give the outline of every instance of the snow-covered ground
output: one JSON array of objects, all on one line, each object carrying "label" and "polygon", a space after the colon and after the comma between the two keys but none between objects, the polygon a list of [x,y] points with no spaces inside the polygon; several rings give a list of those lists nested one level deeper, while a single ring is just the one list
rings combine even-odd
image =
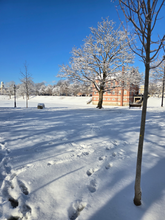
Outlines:
[{"label": "snow-covered ground", "polygon": [[[164,120],[165,116],[165,107],[161,108],[160,105],[161,100],[157,98],[149,98],[146,123],[146,128],[143,157],[142,174],[142,204],[139,208],[133,204],[135,171],[139,131],[141,115],[141,109],[137,108],[119,107],[106,107],[101,110],[96,109],[92,104],[87,105],[86,102],[91,98],[87,97],[31,97],[29,101],[29,108],[25,108],[25,102],[21,97],[17,101],[17,109],[13,108],[13,99],[8,100],[8,97],[0,96],[0,183],[1,187],[0,202],[0,219],[57,220],[143,220],[165,220],[165,177],[164,173],[165,161],[165,124]],[[37,103],[45,103],[45,109],[37,109]]]}]

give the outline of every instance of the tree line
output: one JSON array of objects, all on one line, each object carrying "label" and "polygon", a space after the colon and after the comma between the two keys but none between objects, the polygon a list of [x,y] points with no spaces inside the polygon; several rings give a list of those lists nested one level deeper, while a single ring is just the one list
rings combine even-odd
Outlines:
[{"label": "tree line", "polygon": [[[19,84],[16,85],[16,91],[17,97],[21,97],[24,99],[26,96],[26,92],[28,97],[32,95],[42,95],[59,96],[63,95],[70,96],[90,96],[92,92],[92,87],[89,85],[84,83],[80,83],[72,82],[72,83],[68,80],[59,80],[56,84],[52,85],[45,85],[45,83],[43,82],[39,83],[35,83],[31,80],[27,83],[28,85],[28,87],[25,86],[23,82]],[[10,99],[14,94],[14,88],[15,82],[13,81],[11,81],[6,83],[5,84],[4,88],[1,92],[1,94],[8,95]],[[28,88],[28,91],[25,90]]]}]

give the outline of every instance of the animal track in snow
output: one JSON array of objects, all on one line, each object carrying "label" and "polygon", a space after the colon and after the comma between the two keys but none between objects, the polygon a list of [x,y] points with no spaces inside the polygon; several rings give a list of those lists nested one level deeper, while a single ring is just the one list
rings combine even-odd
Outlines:
[{"label": "animal track in snow", "polygon": [[111,148],[111,146],[107,146],[106,149],[106,150],[110,150]]},{"label": "animal track in snow", "polygon": [[80,150],[78,153],[77,151],[77,157],[80,157],[87,156],[94,152],[94,150],[92,149],[82,149],[84,150]]},{"label": "animal track in snow", "polygon": [[77,147],[77,151],[76,149],[75,154],[77,154],[77,157],[80,157],[87,156],[92,153],[94,152],[94,150],[89,148],[92,146],[88,145],[81,144]]},{"label": "animal track in snow", "polygon": [[117,153],[118,152],[113,152],[112,155],[114,157],[116,157]]},{"label": "animal track in snow", "polygon": [[108,169],[112,167],[113,165],[113,163],[110,163],[106,165],[105,168]]},{"label": "animal track in snow", "polygon": [[94,173],[100,169],[97,168],[89,168],[91,169],[87,170],[86,174],[89,176],[90,176]]},{"label": "animal track in snow", "polygon": [[70,145],[74,146],[75,149],[74,150],[72,149],[68,149],[67,152],[62,155],[58,156],[55,157],[55,160],[51,160],[47,162],[47,165],[50,166],[55,164],[59,164],[74,160],[77,160],[75,159],[85,157],[87,156],[94,152],[94,150],[92,149],[88,149],[92,146],[80,144],[77,144],[73,143]]},{"label": "animal track in snow", "polygon": [[74,202],[73,202],[70,207],[68,211],[69,217],[70,220],[74,220],[78,218],[77,217],[81,214],[79,213],[86,207],[86,203],[81,201],[82,200],[78,200]]},{"label": "animal track in snow", "polygon": [[107,157],[105,156],[100,156],[99,159],[101,161],[105,159]]},{"label": "animal track in snow", "polygon": [[118,146],[119,144],[117,140],[114,140],[113,143],[115,146]]},{"label": "animal track in snow", "polygon": [[88,188],[91,193],[92,193],[96,191],[97,183],[96,179],[92,179],[94,180],[91,180],[89,185]]}]

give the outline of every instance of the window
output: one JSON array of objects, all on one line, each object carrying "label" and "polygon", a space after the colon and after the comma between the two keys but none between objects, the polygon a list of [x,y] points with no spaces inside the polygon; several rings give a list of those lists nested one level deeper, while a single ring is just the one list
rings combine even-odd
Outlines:
[{"label": "window", "polygon": [[128,94],[127,93],[127,91],[124,91],[124,95]]},{"label": "window", "polygon": [[115,95],[115,91],[113,91],[112,94]]},{"label": "window", "polygon": [[115,81],[113,81],[113,86],[115,86]]},{"label": "window", "polygon": [[119,91],[119,95],[121,95],[121,91]]}]

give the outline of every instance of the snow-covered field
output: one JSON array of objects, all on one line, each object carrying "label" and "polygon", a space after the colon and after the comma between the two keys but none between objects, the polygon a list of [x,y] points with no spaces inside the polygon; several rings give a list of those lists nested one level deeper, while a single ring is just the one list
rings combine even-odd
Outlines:
[{"label": "snow-covered field", "polygon": [[[127,107],[106,107],[101,110],[96,109],[92,104],[87,105],[88,97],[31,97],[29,101],[29,108],[25,108],[25,101],[20,98],[17,101],[17,108],[13,109],[13,99],[8,100],[8,97],[0,96],[0,184],[1,188],[0,201],[0,219],[59,220],[165,220],[165,177],[164,173],[165,161],[165,107],[160,108],[160,99],[156,98],[149,98],[148,103],[142,172],[142,204],[139,208],[133,204],[135,171],[137,150],[141,115],[141,109],[137,108],[130,109]],[[38,103],[45,103],[45,109],[36,109]]]}]

